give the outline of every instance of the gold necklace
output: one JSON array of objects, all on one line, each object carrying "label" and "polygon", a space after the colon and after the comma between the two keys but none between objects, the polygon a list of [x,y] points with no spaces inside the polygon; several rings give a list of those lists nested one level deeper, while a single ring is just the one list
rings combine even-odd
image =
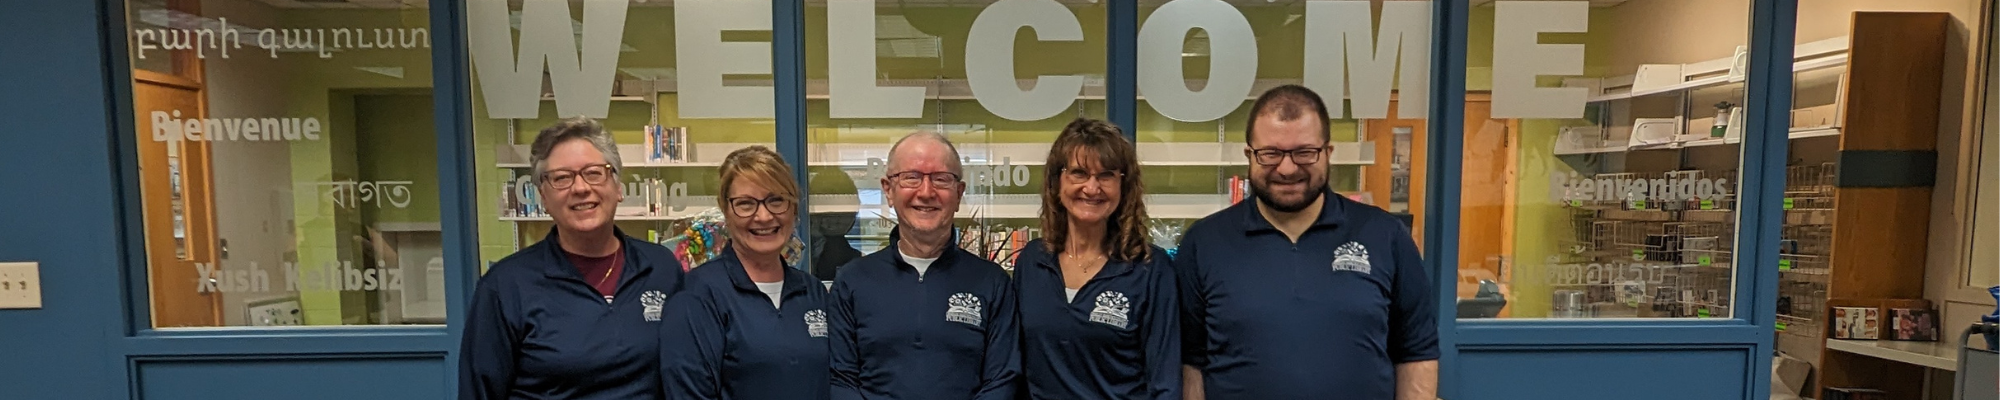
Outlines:
[{"label": "gold necklace", "polygon": [[612,259],[613,263],[606,269],[605,273],[594,286],[601,286],[608,282],[608,279],[612,272],[616,270],[619,265],[622,264],[622,253],[614,253],[614,257]]},{"label": "gold necklace", "polygon": [[1076,253],[1065,254],[1066,259],[1072,264],[1082,268],[1085,273],[1089,273],[1093,272],[1097,269],[1102,267],[1102,264],[1096,264],[1096,267],[1089,266],[1106,257],[1102,254],[1096,255],[1089,258],[1079,260]]}]

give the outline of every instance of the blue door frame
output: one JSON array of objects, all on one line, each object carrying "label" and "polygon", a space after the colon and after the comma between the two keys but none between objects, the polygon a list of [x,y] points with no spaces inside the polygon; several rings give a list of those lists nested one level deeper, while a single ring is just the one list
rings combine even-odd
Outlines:
[{"label": "blue door frame", "polygon": [[[0,184],[14,195],[0,198],[0,261],[41,261],[45,306],[39,310],[0,310],[1,392],[12,398],[265,398],[274,396],[440,398],[455,391],[456,351],[465,301],[477,279],[469,71],[461,1],[429,0],[442,219],[447,266],[448,323],[441,327],[336,327],[309,329],[152,330],[150,320],[136,174],[129,65],[123,0],[36,2],[0,14],[0,94],[0,113],[10,124],[1,139]],[[1520,398],[1571,398],[1576,394],[1618,393],[1625,398],[1759,398],[1769,390],[1777,271],[1752,266],[1776,264],[1786,136],[1751,134],[1743,142],[1736,279],[1739,296],[1730,319],[1648,320],[1439,321],[1443,354],[1440,396],[1451,399]],[[1754,132],[1785,132],[1788,125],[1790,66],[1797,0],[1754,0],[1747,119]],[[1450,0],[1434,2],[1429,154],[1463,154],[1463,113],[1468,4]],[[774,53],[777,99],[777,146],[805,182],[804,4],[782,0],[774,5]],[[1119,0],[1109,5],[1107,118],[1131,131],[1136,113],[1136,4]],[[1425,232],[1457,233],[1461,164],[1457,157],[1430,157]],[[1425,235],[1428,268],[1437,278],[1440,315],[1454,316],[1457,234]],[[1684,372],[1650,376],[1629,374],[1661,368]],[[1714,388],[1690,387],[1689,381],[1713,384]]]}]

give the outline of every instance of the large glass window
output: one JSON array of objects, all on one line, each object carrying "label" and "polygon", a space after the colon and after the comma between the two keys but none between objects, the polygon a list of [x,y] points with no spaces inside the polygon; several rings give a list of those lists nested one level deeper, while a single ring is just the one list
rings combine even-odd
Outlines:
[{"label": "large glass window", "polygon": [[1423,172],[1430,65],[1431,2],[1425,1],[1346,1],[1276,2],[1245,0],[1143,0],[1139,2],[1137,146],[1147,170],[1148,204],[1162,247],[1174,248],[1187,224],[1252,196],[1244,133],[1254,99],[1270,88],[1297,83],[1315,90],[1327,103],[1332,151],[1324,157],[1328,186],[1336,193],[1401,215],[1414,233],[1420,234]]},{"label": "large glass window", "polygon": [[1100,2],[1039,0],[1013,1],[916,2],[855,0],[818,0],[806,2],[807,143],[812,213],[813,272],[830,281],[836,269],[854,256],[882,249],[895,222],[894,210],[887,206],[880,185],[891,144],[909,132],[930,131],[944,134],[955,143],[965,165],[964,180],[968,186],[956,222],[964,248],[1011,268],[1013,256],[1029,240],[1040,237],[1038,218],[1042,169],[1049,145],[1068,122],[1077,117],[1105,118],[1104,94],[1106,6]]},{"label": "large glass window", "polygon": [[569,117],[593,117],[613,134],[623,166],[614,174],[624,200],[616,206],[615,223],[627,235],[658,243],[672,250],[690,268],[720,253],[723,238],[716,198],[720,187],[717,168],[729,152],[752,145],[772,146],[775,135],[770,38],[772,9],[766,1],[682,1],[580,2],[557,0],[475,1],[466,3],[473,79],[473,133],[480,253],[485,266],[546,238],[555,224],[538,203],[529,149],[539,131]]},{"label": "large glass window", "polygon": [[1466,116],[1458,288],[1461,318],[1730,318],[1736,264],[1733,250],[1742,137],[1769,133],[1744,128],[1745,72],[1750,1],[1635,0],[1618,2],[1554,1],[1474,1],[1469,25]]},{"label": "large glass window", "polygon": [[432,108],[429,12],[398,2],[353,2],[330,8],[306,2],[233,0],[143,0],[126,2],[137,147],[151,321],[158,328],[301,325],[442,324],[445,300]]}]

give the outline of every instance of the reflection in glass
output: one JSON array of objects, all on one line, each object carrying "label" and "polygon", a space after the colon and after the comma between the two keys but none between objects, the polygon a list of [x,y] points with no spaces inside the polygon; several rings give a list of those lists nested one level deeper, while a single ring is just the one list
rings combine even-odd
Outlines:
[{"label": "reflection in glass", "polygon": [[[395,4],[374,4],[336,10],[286,2],[162,0],[127,3],[135,131],[129,133],[136,148],[152,326],[159,328],[302,325],[443,324],[443,271],[429,67],[427,10]],[[299,42],[308,32],[323,43],[286,48],[284,38]]]},{"label": "reflection in glass", "polygon": [[[731,208],[719,197],[718,168],[728,153],[754,145],[774,143],[771,65],[760,55],[768,55],[770,12],[751,2],[675,2],[634,0],[625,2],[554,2],[570,9],[533,7],[535,2],[468,2],[468,45],[471,49],[473,166],[478,212],[480,266],[485,267],[547,237],[555,225],[539,200],[539,184],[561,189],[578,181],[616,183],[622,197],[612,218],[625,235],[665,246],[685,267],[693,268],[720,254],[729,241],[723,223]],[[555,174],[538,180],[529,150],[538,130],[579,114],[596,119],[611,135],[622,163],[599,177],[586,170],[564,182],[570,171],[542,171]],[[566,51],[579,63],[564,69],[535,57],[530,43],[559,57]],[[798,260],[801,248],[787,248],[786,260]],[[797,212],[772,208],[773,213]]]},{"label": "reflection in glass", "polygon": [[[955,221],[961,248],[1011,268],[1014,253],[1037,236],[1041,167],[1050,143],[1069,121],[1078,117],[1104,118],[1106,3],[1069,1],[1055,3],[980,1],[928,4],[808,1],[806,7],[807,145],[814,238],[815,274],[829,280],[837,267],[817,257],[844,258],[883,249],[896,222],[893,209],[886,205],[883,190],[902,187],[966,185]],[[897,139],[919,130],[943,134],[954,143],[965,169],[956,176],[886,176],[889,149]],[[1050,24],[1034,28],[996,29],[994,13],[1034,16]],[[1070,20],[1080,29],[1073,36],[1060,26]]]},{"label": "reflection in glass", "polygon": [[1600,7],[1583,2],[1484,2],[1473,7],[1468,50],[1468,85],[1461,194],[1457,293],[1461,318],[1729,318],[1735,293],[1734,227],[1744,96],[1743,46],[1747,39],[1749,1],[1696,3],[1650,0],[1634,0]]}]

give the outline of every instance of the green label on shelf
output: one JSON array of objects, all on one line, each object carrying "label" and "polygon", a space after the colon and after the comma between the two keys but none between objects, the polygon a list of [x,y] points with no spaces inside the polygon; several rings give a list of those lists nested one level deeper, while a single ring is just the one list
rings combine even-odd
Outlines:
[{"label": "green label on shelf", "polygon": [[1635,249],[1633,252],[1633,260],[1645,260],[1645,254],[1643,250]]},{"label": "green label on shelf", "polygon": [[1569,200],[1567,203],[1572,207],[1576,207],[1578,208],[1582,207],[1582,202],[1579,200]]},{"label": "green label on shelf", "polygon": [[1790,210],[1794,208],[1794,198],[1785,198],[1783,201],[1783,210]]},{"label": "green label on shelf", "polygon": [[1700,318],[1707,318],[1711,315],[1708,309],[1704,307],[1697,310],[1697,316]]},{"label": "green label on shelf", "polygon": [[1703,256],[1698,257],[1698,264],[1701,266],[1708,266],[1712,264],[1711,256]]},{"label": "green label on shelf", "polygon": [[1788,330],[1788,324],[1784,322],[1777,322],[1775,325],[1777,331],[1782,332]]},{"label": "green label on shelf", "polygon": [[1702,200],[1700,204],[1700,208],[1704,210],[1710,210],[1715,208],[1714,200]]},{"label": "green label on shelf", "polygon": [[1779,260],[1779,266],[1781,271],[1787,271],[1792,269],[1792,260]]},{"label": "green label on shelf", "polygon": [[1635,209],[1643,209],[1647,206],[1645,200],[1632,200],[1630,203],[1630,208]]}]

